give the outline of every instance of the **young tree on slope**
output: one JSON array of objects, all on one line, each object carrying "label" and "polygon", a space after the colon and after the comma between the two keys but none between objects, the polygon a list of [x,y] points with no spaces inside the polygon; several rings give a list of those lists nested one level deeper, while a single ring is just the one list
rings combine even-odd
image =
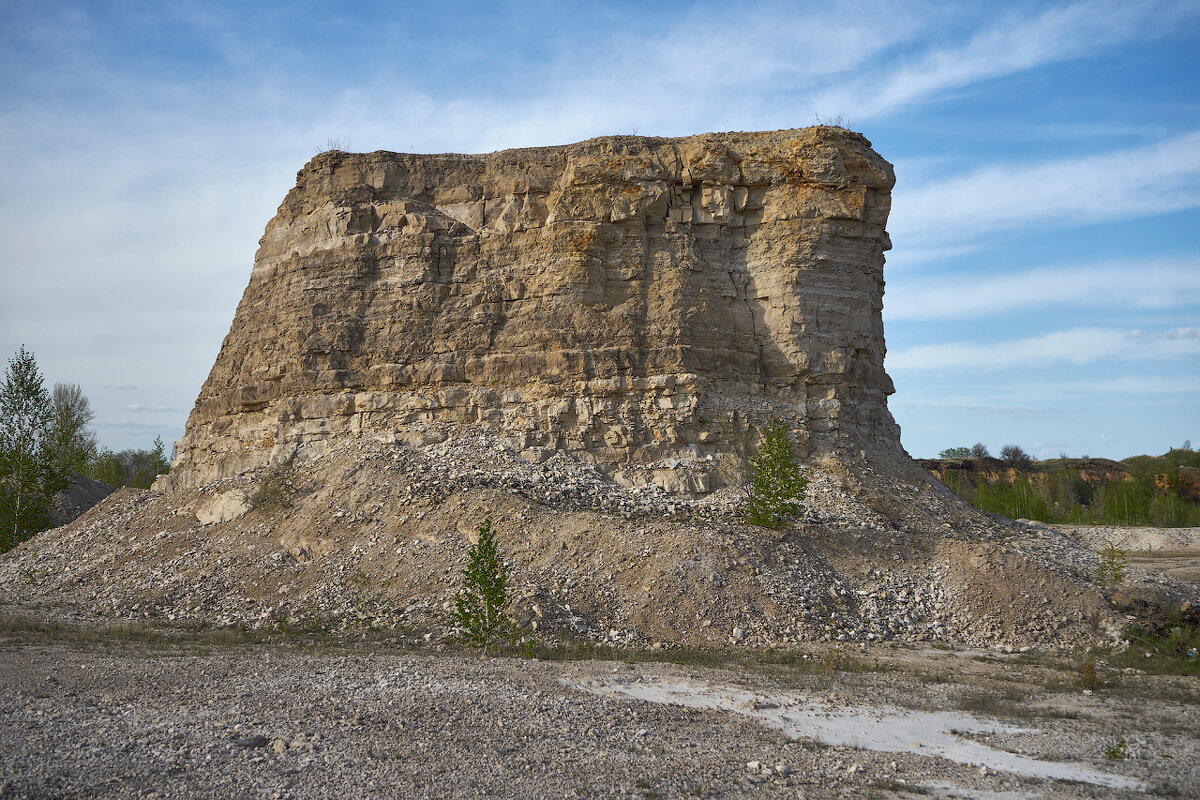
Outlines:
[{"label": "young tree on slope", "polygon": [[802,509],[802,500],[807,483],[792,455],[792,444],[785,423],[777,418],[765,429],[763,442],[757,454],[750,459],[749,498],[745,510],[745,521],[749,524],[781,531]]},{"label": "young tree on slope", "polygon": [[67,484],[55,465],[48,435],[52,419],[52,403],[33,355],[22,347],[10,360],[0,390],[0,552],[4,552],[51,525],[50,508],[54,495]]},{"label": "young tree on slope", "polygon": [[479,529],[478,541],[468,549],[468,566],[462,571],[464,582],[455,599],[455,606],[452,617],[462,639],[469,643],[486,648],[496,636],[509,633],[510,625],[505,613],[509,603],[507,595],[507,570],[496,545],[490,519],[485,519]]}]

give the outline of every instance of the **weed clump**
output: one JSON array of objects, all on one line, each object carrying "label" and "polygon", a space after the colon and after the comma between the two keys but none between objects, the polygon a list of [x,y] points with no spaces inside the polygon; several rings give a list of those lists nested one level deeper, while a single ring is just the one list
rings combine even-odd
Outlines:
[{"label": "weed clump", "polygon": [[1100,681],[1094,661],[1089,660],[1080,665],[1076,673],[1076,684],[1078,688],[1084,691],[1093,691],[1099,687]]},{"label": "weed clump", "polygon": [[272,463],[246,498],[252,508],[267,511],[276,511],[291,508],[294,498],[298,492],[295,480],[294,459]]},{"label": "weed clump", "polygon": [[1131,666],[1148,673],[1200,676],[1200,616],[1194,609],[1186,613],[1178,610],[1170,611],[1157,620],[1127,627],[1122,634],[1129,643],[1128,649],[1118,655],[1117,660],[1122,666]]},{"label": "weed clump", "polygon": [[378,589],[374,588],[372,578],[360,566],[347,581],[351,590],[350,604],[354,613],[346,619],[349,625],[375,631],[385,621],[395,616],[396,609],[394,605],[386,596],[386,591],[390,586],[390,580],[384,580]]}]

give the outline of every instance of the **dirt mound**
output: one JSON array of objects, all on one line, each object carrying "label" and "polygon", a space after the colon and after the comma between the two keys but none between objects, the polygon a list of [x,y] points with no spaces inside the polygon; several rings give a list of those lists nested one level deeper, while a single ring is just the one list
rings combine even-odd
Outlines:
[{"label": "dirt mound", "polygon": [[483,519],[492,519],[512,577],[513,610],[521,622],[544,637],[577,637],[623,645],[777,645],[802,641],[948,640],[976,644],[1064,644],[1093,640],[1121,623],[1090,580],[1096,556],[1051,528],[1002,524],[971,511],[934,488],[872,476],[813,472],[805,521],[783,534],[743,525],[737,520],[738,497],[730,492],[688,501],[650,487],[621,488],[592,466],[561,455],[539,466],[525,461],[495,437],[480,434],[422,447],[364,437],[348,439],[323,455],[190,489],[165,493],[122,489],[70,525],[44,533],[0,559],[0,590],[8,603],[65,603],[104,614],[260,627],[385,626],[419,637],[443,634],[445,613],[459,585],[470,539]]}]

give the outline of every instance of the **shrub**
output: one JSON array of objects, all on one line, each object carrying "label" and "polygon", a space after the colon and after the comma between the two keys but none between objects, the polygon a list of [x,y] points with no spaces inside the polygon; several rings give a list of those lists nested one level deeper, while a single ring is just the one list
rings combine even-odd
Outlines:
[{"label": "shrub", "polygon": [[815,114],[815,121],[817,126],[833,127],[845,130],[851,130],[852,124],[842,115],[831,115],[823,116],[819,114]]},{"label": "shrub", "polygon": [[1001,459],[1015,469],[1026,469],[1030,467],[1032,463],[1032,457],[1018,445],[1012,444],[1007,444],[1001,448],[1000,455]]},{"label": "shrub", "polygon": [[343,139],[339,138],[329,137],[323,147],[319,145],[313,149],[318,154],[330,152],[338,153],[339,152],[348,152],[351,146],[351,141],[349,138]]},{"label": "shrub", "polygon": [[972,450],[968,447],[952,447],[940,451],[938,458],[944,460],[953,460],[964,459],[972,457]]},{"label": "shrub", "polygon": [[791,441],[784,422],[776,417],[764,432],[764,439],[759,451],[750,461],[749,496],[745,511],[745,521],[749,524],[777,530],[783,529],[791,519],[802,511],[802,500],[807,481],[803,476],[792,454]]},{"label": "shrub", "polygon": [[280,510],[290,508],[298,490],[295,484],[294,459],[272,463],[246,498],[252,508],[268,511]]},{"label": "shrub", "polygon": [[455,599],[453,621],[462,639],[468,643],[486,648],[497,635],[509,633],[511,626],[505,614],[508,606],[507,589],[507,570],[496,546],[490,520],[486,518],[480,526],[478,540],[468,550],[468,566],[463,570],[464,582]]}]

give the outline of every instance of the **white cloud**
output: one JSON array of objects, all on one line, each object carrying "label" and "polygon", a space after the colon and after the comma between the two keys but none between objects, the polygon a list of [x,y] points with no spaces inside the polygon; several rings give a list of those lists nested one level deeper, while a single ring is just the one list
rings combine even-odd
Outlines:
[{"label": "white cloud", "polygon": [[890,370],[949,370],[996,371],[1009,369],[1039,367],[1057,364],[1087,364],[1103,359],[1172,359],[1200,355],[1200,340],[1178,338],[1172,339],[1160,334],[1151,337],[1137,336],[1130,332],[1112,328],[1081,327],[1020,339],[988,343],[961,342],[942,344],[919,345],[887,356],[886,366]]},{"label": "white cloud", "polygon": [[[889,285],[885,298],[884,315],[886,321],[959,319],[973,319],[1046,307],[1075,308],[1158,309],[1200,304],[1200,259],[1163,260],[1123,262],[1043,268],[986,277],[924,278],[910,277]],[[1179,339],[1197,335],[1196,329],[1182,328],[1170,334]]]},{"label": "white cloud", "polygon": [[1090,54],[1154,28],[1161,29],[1166,20],[1184,12],[1167,4],[1112,2],[1080,2],[1049,9],[1029,20],[1026,9],[1014,10],[994,24],[977,32],[965,45],[934,48],[909,64],[880,70],[828,91],[816,101],[823,107],[839,108],[855,119],[875,117],[971,84]]},{"label": "white cloud", "polygon": [[910,245],[930,247],[973,238],[995,230],[1034,225],[1056,227],[1147,216],[1200,206],[1200,131],[1192,132],[1146,146],[1097,155],[1028,165],[991,165],[967,174],[909,189],[897,185],[889,228],[898,249]]},{"label": "white cloud", "polygon": [[1161,337],[1165,339],[1200,339],[1200,329],[1188,327],[1181,327],[1161,333]]}]

